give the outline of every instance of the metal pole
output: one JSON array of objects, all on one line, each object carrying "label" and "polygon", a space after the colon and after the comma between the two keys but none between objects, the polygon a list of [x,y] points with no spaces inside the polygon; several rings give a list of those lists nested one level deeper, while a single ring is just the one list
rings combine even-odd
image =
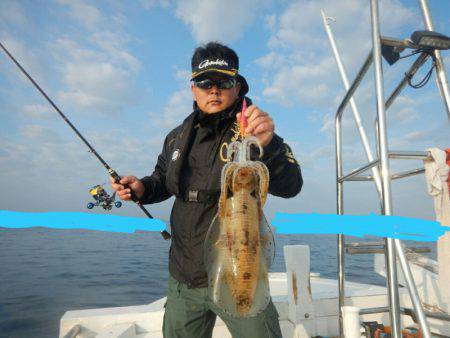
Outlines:
[{"label": "metal pole", "polygon": [[[344,214],[344,182],[339,181],[339,177],[343,176],[342,163],[342,137],[341,120],[342,114],[337,113],[335,118],[336,156],[336,190],[337,194],[336,198],[338,215]],[[339,337],[344,338],[344,323],[342,313],[342,307],[346,304],[344,303],[345,297],[345,291],[344,287],[345,281],[345,239],[343,234],[337,236],[338,254],[338,274],[339,308],[338,310],[339,314]]]},{"label": "metal pole", "polygon": [[[344,109],[365,75],[373,60],[373,55],[371,51],[367,57],[363,65],[345,96],[339,107],[335,118],[336,140],[336,170],[337,178],[336,176],[337,188],[337,211],[339,215],[343,214],[343,182],[339,182],[339,178],[343,175],[342,165],[341,128],[341,120]],[[338,235],[338,277],[339,299],[339,317],[340,337],[344,337],[343,332],[343,327],[342,306],[344,306],[345,292],[344,294],[345,274],[345,239],[344,235]]]},{"label": "metal pole", "polygon": [[416,168],[418,169],[409,170],[394,174],[391,175],[391,180],[399,179],[408,177],[424,173],[426,169],[422,168]]},{"label": "metal pole", "polygon": [[430,152],[426,151],[399,151],[395,150],[397,151],[389,151],[389,155],[388,153],[389,158],[394,159],[402,159],[407,160],[405,159],[418,160],[426,160],[431,158]]},{"label": "metal pole", "polygon": [[[433,53],[435,57],[436,61],[436,74],[437,72],[436,80],[442,99],[443,97],[444,104],[447,110],[447,115],[450,120],[450,92],[448,82],[448,77],[446,71],[441,54],[439,50],[434,50]],[[434,29],[427,1],[425,0],[419,0],[423,15],[425,26],[427,30],[434,31]]]},{"label": "metal pole", "polygon": [[416,60],[406,73],[401,81],[394,90],[386,102],[385,107],[386,110],[388,110],[394,101],[404,88],[408,82],[408,80],[414,76],[420,67],[425,63],[429,56],[427,53],[422,53]]},{"label": "metal pole", "polygon": [[[321,10],[322,17],[325,29],[327,33],[333,52],[346,91],[348,91],[350,87],[347,75],[340,56],[334,37],[332,30],[325,14],[323,10]],[[374,160],[366,133],[361,120],[360,114],[355,102],[353,96],[350,100],[350,104],[352,108],[353,114],[357,128],[359,132],[360,136],[368,161],[371,162]],[[381,180],[379,171],[377,167],[373,167],[372,170],[373,176],[375,180],[376,187],[381,201]]]},{"label": "metal pole", "polygon": [[[383,215],[392,215],[391,204],[390,175],[388,153],[387,136],[385,114],[385,105],[383,83],[380,33],[379,26],[379,21],[378,0],[370,0],[371,10],[372,38],[375,76],[375,81],[377,105],[377,112],[379,124],[379,145],[382,183]],[[386,238],[386,258],[388,290],[390,309],[391,307],[390,315],[392,334],[392,338],[401,338],[400,307],[399,300],[397,276],[394,243],[393,238]]]},{"label": "metal pole", "polygon": [[419,322],[420,326],[422,330],[422,334],[424,338],[430,338],[430,332],[418,293],[409,265],[404,253],[402,244],[400,240],[396,239],[394,241],[396,250],[403,272],[407,285],[410,297],[413,304],[416,316]]},{"label": "metal pole", "polygon": [[[339,265],[338,274],[338,280],[339,302],[339,337],[344,338],[343,323],[343,314],[342,309],[345,304],[345,246],[345,239],[344,235],[340,234],[338,236],[338,267]],[[341,184],[343,183],[338,183]]]},{"label": "metal pole", "polygon": [[345,181],[373,167],[378,165],[379,164],[379,160],[377,159],[363,166],[352,171],[344,176],[342,176],[337,179],[340,181]]},{"label": "metal pole", "polygon": [[[390,96],[387,100],[385,104],[385,110],[387,111],[401,92],[405,87],[408,82],[408,79],[412,77],[425,62],[428,58],[429,55],[426,53],[422,53],[416,60],[413,64],[405,74],[403,78],[394,90]],[[376,136],[378,137],[378,117],[375,120],[375,124]],[[378,138],[377,139],[378,144]]]},{"label": "metal pole", "polygon": [[373,51],[370,51],[363,65],[356,76],[352,84],[343,99],[338,108],[336,115],[337,118],[341,119],[345,108],[359,86],[361,82],[371,65],[373,61]]},{"label": "metal pole", "polygon": [[[339,337],[344,338],[343,327],[343,317],[342,308],[345,304],[345,238],[343,234],[339,234],[337,237],[338,243],[338,292],[339,298],[338,296],[339,329]],[[335,129],[336,163],[336,172],[337,194],[337,213],[342,216],[343,212],[343,182],[338,179],[343,176],[342,157],[342,149],[341,144],[342,140],[341,133],[341,115],[337,114],[335,120]]]}]

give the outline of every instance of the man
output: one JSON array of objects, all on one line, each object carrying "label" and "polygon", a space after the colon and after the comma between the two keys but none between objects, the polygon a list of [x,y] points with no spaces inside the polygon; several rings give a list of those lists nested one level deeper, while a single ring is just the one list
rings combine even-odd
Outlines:
[{"label": "man", "polygon": [[[235,318],[223,312],[207,298],[207,274],[203,261],[203,245],[207,231],[216,212],[220,188],[221,171],[226,161],[227,145],[238,137],[240,125],[236,122],[240,117],[242,101],[249,89],[245,78],[238,74],[239,64],[238,55],[231,49],[218,43],[211,42],[196,49],[192,58],[192,91],[194,102],[194,112],[187,117],[182,124],[167,135],[153,174],[139,180],[134,176],[124,176],[119,184],[111,184],[121,199],[128,201],[131,197],[131,189],[143,204],[160,202],[172,196],[176,196],[171,215],[172,241],[169,256],[169,272],[168,293],[163,326],[164,337],[210,337],[218,314],[224,321],[234,337],[281,337],[278,314],[272,302],[258,316],[246,318]],[[302,185],[302,178],[299,166],[290,149],[274,131],[274,124],[270,116],[246,99],[249,106],[245,113],[248,120],[246,132],[256,136],[264,150],[262,160],[269,169],[270,176],[269,193],[286,198],[298,194]],[[128,184],[130,189],[124,189],[123,184]]]}]

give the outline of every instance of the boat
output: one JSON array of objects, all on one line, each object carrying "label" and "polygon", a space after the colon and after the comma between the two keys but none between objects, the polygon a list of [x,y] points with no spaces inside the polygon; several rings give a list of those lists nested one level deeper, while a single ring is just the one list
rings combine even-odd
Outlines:
[{"label": "boat", "polygon": [[[446,272],[450,264],[450,231],[438,240],[438,261],[420,255],[418,248],[407,249],[399,239],[387,238],[377,243],[345,243],[345,235],[338,235],[338,247],[337,258],[338,272],[336,281],[310,272],[310,252],[308,246],[294,245],[283,247],[286,271],[281,273],[269,273],[269,280],[271,296],[278,311],[282,333],[284,338],[335,337],[374,337],[373,325],[385,326],[378,336],[403,337],[450,337],[450,274]],[[414,159],[432,161],[432,151],[392,151],[388,150],[385,112],[414,75],[429,57],[433,58],[437,74],[437,84],[450,119],[450,93],[443,60],[436,46],[440,49],[450,49],[450,38],[435,33],[433,27],[426,0],[420,0],[426,31],[413,32],[410,39],[400,39],[381,37],[379,29],[378,0],[370,0],[373,47],[352,84],[348,83],[330,28],[324,15],[324,22],[347,91],[336,113],[336,158],[337,214],[343,215],[343,184],[347,181],[373,181],[379,194],[382,215],[392,216],[392,203],[390,191],[391,180],[408,177],[426,172],[421,168],[391,174],[388,163],[392,159]],[[165,297],[146,305],[73,311],[65,312],[60,323],[60,338],[145,338],[162,337]],[[365,131],[352,96],[372,63],[375,65],[375,92],[377,99],[377,113],[376,128],[378,153],[376,158],[372,155]],[[345,107],[351,103],[357,127],[368,159],[368,163],[346,174],[342,170],[341,120]],[[375,253],[375,271],[386,278],[386,287],[368,284],[345,281],[345,254],[353,253]],[[390,63],[394,63],[404,49],[413,49],[418,56],[385,103],[383,89],[382,56]],[[231,337],[226,326],[218,317],[212,337]],[[367,175],[366,171],[372,171],[372,175]]]},{"label": "boat", "polygon": [[[310,273],[310,251],[307,245],[290,245],[283,247],[286,265],[286,272],[269,273],[269,280],[272,299],[278,311],[281,330],[284,338],[335,337],[339,336],[338,280],[323,278],[316,273]],[[165,297],[146,305],[67,311],[60,320],[60,338],[120,338],[154,338],[163,337],[161,328],[163,323]],[[434,260],[415,254],[416,258],[411,266],[416,284],[424,286],[420,288],[422,299],[426,299],[430,329],[436,335],[450,337],[450,316],[439,310],[440,306],[436,268],[437,264]],[[377,313],[366,313],[361,315],[361,322],[389,323],[389,307],[386,287],[347,281],[345,285],[346,305],[357,307],[362,314],[367,309],[378,308]],[[404,306],[403,311],[406,315],[402,316],[402,327],[419,328],[414,319],[411,302],[406,286],[399,287],[400,301]],[[213,333],[213,337],[232,337],[223,321],[218,318]],[[375,254],[375,272],[385,276],[384,254]],[[405,284],[400,276],[399,282]]]}]

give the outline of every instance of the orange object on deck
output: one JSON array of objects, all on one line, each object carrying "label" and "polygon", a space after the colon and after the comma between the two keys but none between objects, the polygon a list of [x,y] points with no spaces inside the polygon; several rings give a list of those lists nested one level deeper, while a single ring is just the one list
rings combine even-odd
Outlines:
[{"label": "orange object on deck", "polygon": [[[402,330],[402,337],[405,338],[421,338],[423,337],[421,328],[419,329],[417,333],[411,331],[407,329],[403,329],[405,330]],[[384,329],[379,329],[375,331],[374,338],[386,337],[385,336],[384,334],[388,334],[390,335],[392,334],[391,327],[387,326],[386,326],[382,328]]]}]

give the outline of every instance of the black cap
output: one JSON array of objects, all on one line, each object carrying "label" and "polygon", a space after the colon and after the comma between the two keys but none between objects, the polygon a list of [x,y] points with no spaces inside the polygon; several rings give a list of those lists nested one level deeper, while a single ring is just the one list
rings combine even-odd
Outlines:
[{"label": "black cap", "polygon": [[203,46],[199,47],[196,49],[192,58],[192,74],[191,78],[193,79],[208,72],[215,72],[224,74],[228,76],[236,78],[241,85],[240,96],[244,96],[248,92],[249,88],[247,82],[244,77],[238,74],[239,66],[239,60],[237,54],[230,48],[216,42],[211,42]]}]

